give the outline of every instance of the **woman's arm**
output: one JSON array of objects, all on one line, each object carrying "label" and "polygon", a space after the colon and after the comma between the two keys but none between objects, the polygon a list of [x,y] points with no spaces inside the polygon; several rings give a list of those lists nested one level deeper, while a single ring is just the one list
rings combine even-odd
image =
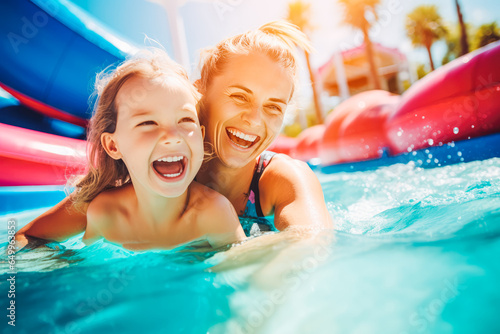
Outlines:
[{"label": "woman's arm", "polygon": [[210,201],[206,201],[201,213],[202,219],[198,219],[198,225],[202,233],[213,248],[218,248],[230,244],[242,241],[246,238],[245,234],[239,222],[238,217],[234,208],[228,199],[222,195],[212,190],[215,194],[214,196],[210,196]]},{"label": "woman's arm", "polygon": [[[64,241],[75,235],[85,231],[86,225],[87,223],[86,214],[78,211],[73,206],[71,201],[68,197],[52,208],[38,217],[22,228],[16,233],[16,238],[18,249],[22,249],[29,241],[29,237],[34,237],[47,240],[56,241]],[[88,205],[83,206],[84,213],[86,212]]]},{"label": "woman's arm", "polygon": [[271,213],[274,207],[275,225],[277,229],[282,230],[290,226],[309,225],[316,225],[320,227],[333,228],[333,221],[327,209],[321,185],[316,176],[305,162],[293,159],[283,154],[280,154],[275,156],[264,172],[259,183],[260,200],[263,213],[267,215]]}]

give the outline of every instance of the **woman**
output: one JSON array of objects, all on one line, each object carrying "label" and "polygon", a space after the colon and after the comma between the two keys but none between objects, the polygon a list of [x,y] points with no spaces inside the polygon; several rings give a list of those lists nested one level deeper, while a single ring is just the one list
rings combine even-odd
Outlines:
[{"label": "woman", "polygon": [[[306,36],[293,25],[282,21],[268,23],[258,29],[223,40],[207,52],[197,86],[203,95],[199,119],[206,129],[206,139],[213,147],[216,157],[205,164],[195,180],[214,189],[228,198],[241,218],[242,224],[247,234],[256,229],[282,230],[290,226],[307,225],[331,227],[332,221],[326,207],[320,183],[315,175],[305,163],[280,154],[274,156],[266,150],[279,133],[286,108],[293,95],[297,71],[297,63],[294,53],[295,45],[307,49],[309,45]],[[70,199],[66,199],[21,229],[15,239],[26,245],[26,236],[58,241],[66,240],[68,236],[86,229],[86,216],[74,208]],[[274,214],[273,222],[262,217]],[[253,225],[256,218],[260,224]]]}]

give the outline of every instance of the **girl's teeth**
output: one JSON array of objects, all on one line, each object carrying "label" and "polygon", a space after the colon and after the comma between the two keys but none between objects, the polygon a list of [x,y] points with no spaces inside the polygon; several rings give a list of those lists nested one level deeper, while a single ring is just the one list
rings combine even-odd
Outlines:
[{"label": "girl's teeth", "polygon": [[163,174],[164,177],[176,177],[180,175],[182,173],[178,172],[180,173],[172,174]]},{"label": "girl's teeth", "polygon": [[171,157],[161,158],[156,161],[165,162],[174,162],[178,161],[183,160],[183,156],[169,156]]}]

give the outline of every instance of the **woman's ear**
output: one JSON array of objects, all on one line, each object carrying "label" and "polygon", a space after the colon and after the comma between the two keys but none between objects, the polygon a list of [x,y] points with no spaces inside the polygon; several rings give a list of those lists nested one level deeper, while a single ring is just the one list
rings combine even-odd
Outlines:
[{"label": "woman's ear", "polygon": [[201,79],[199,79],[195,81],[193,85],[194,85],[194,86],[197,90],[199,93],[204,94],[202,91],[201,83]]},{"label": "woman's ear", "polygon": [[200,127],[202,134],[202,138],[205,139],[205,126],[201,125]]},{"label": "woman's ear", "polygon": [[103,147],[109,156],[113,159],[118,160],[122,158],[122,155],[114,138],[113,134],[105,132],[101,134],[101,143]]}]

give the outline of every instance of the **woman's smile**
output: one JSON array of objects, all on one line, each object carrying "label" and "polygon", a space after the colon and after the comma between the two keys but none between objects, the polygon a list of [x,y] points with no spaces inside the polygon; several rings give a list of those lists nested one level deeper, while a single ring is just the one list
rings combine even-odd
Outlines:
[{"label": "woman's smile", "polygon": [[231,143],[235,145],[239,148],[246,149],[252,147],[259,142],[261,137],[233,127],[226,127],[226,133]]}]

